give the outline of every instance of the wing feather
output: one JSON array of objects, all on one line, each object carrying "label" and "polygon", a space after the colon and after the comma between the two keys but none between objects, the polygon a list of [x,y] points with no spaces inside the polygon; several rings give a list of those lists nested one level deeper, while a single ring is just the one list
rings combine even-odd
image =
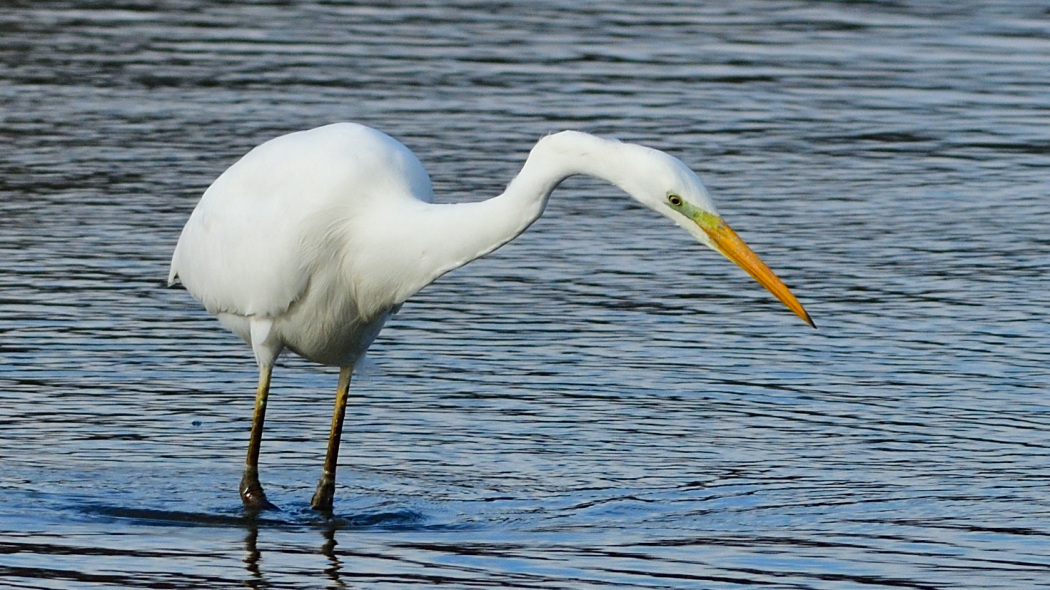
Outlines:
[{"label": "wing feather", "polygon": [[429,177],[415,156],[402,144],[380,132],[357,124],[341,123],[276,138],[255,148],[221,175],[204,194],[184,228],[173,255],[169,282],[179,281],[212,313],[275,317],[286,311],[305,291],[317,266],[332,263],[331,257],[345,257],[347,253],[318,247],[318,241],[333,234],[333,224],[354,222],[354,216],[376,208],[366,206],[372,199],[411,198],[429,201],[433,198]]}]

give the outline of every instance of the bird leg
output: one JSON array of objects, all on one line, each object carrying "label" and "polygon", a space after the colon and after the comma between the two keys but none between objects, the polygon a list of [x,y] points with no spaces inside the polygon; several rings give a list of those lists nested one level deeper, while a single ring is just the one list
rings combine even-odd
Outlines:
[{"label": "bird leg", "polygon": [[242,501],[246,508],[254,510],[274,509],[277,507],[270,503],[267,499],[258,478],[258,460],[261,443],[265,414],[272,370],[272,366],[262,365],[260,369],[251,431],[246,463],[239,489]]},{"label": "bird leg", "polygon": [[314,510],[328,513],[332,511],[338,455],[352,371],[352,367],[341,367],[336,398],[326,458],[322,474],[310,504]]}]

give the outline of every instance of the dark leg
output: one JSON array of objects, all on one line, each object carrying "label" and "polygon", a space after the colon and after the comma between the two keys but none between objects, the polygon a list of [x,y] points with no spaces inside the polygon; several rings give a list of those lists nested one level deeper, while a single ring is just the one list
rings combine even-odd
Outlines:
[{"label": "dark leg", "polygon": [[266,497],[258,478],[258,460],[260,448],[272,368],[271,366],[261,366],[260,370],[251,431],[246,463],[239,489],[243,504],[247,508],[256,510],[271,509],[276,508]]},{"label": "dark leg", "polygon": [[340,371],[336,400],[326,458],[322,475],[312,499],[311,503],[312,509],[328,513],[332,511],[338,455],[352,371],[352,367],[343,367]]}]

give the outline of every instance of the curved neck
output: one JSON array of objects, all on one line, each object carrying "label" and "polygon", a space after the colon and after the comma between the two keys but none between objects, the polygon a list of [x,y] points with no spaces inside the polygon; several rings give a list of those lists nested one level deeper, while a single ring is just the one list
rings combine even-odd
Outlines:
[{"label": "curved neck", "polygon": [[379,305],[394,305],[400,303],[442,275],[493,251],[521,234],[542,214],[553,190],[569,176],[583,174],[608,181],[630,191],[626,183],[630,176],[631,160],[626,152],[641,147],[576,132],[564,132],[542,138],[532,150],[523,168],[501,195],[484,201],[452,204],[434,204],[414,201],[411,207],[399,211],[399,222],[386,237],[385,243],[372,254],[380,258],[372,263],[387,269],[394,283],[382,287],[396,299]]},{"label": "curved neck", "polygon": [[535,145],[521,170],[501,195],[484,201],[447,205],[430,205],[428,214],[434,217],[427,226],[435,232],[433,247],[439,248],[447,266],[439,274],[446,272],[493,251],[518,236],[541,216],[552,193],[565,179],[575,175],[584,175],[607,181],[631,193],[629,180],[638,174],[632,171],[634,161],[630,156],[631,150],[648,148],[595,137],[584,133],[568,131],[544,137]]}]

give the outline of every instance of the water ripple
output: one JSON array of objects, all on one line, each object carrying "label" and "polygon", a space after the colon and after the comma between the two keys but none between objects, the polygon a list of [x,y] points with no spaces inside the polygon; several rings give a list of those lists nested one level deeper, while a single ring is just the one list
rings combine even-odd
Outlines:
[{"label": "water ripple", "polygon": [[[1050,29],[1040,2],[809,3],[789,0],[695,7],[667,1],[576,6],[556,1],[488,8],[468,2],[373,7],[312,2],[224,6],[182,0],[165,4],[52,2],[14,5],[0,14],[0,136],[6,145],[0,171],[0,585],[29,589],[97,585],[161,588],[407,586],[546,588],[1014,588],[1043,586],[1050,566],[1048,349],[1050,292],[1045,288]],[[822,328],[808,331],[741,272],[608,187],[580,178],[566,182],[531,231],[499,251],[440,280],[406,304],[373,348],[375,371],[354,381],[334,519],[319,518],[306,503],[321,468],[335,373],[288,357],[275,373],[261,474],[280,513],[246,516],[236,495],[256,378],[251,354],[181,290],[163,287],[171,248],[202,189],[248,148],[281,133],[348,118],[372,124],[404,140],[426,162],[441,200],[473,200],[499,193],[539,136],[572,127],[646,143],[678,155],[701,174],[730,222],[797,293]]]}]

